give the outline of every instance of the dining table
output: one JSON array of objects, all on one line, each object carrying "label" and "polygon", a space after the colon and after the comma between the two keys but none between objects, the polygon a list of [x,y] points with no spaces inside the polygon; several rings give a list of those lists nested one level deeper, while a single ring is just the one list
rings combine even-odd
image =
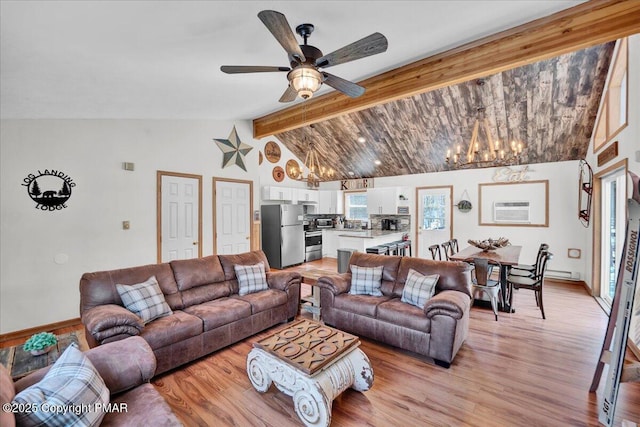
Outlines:
[{"label": "dining table", "polygon": [[458,252],[448,257],[453,261],[460,261],[472,263],[475,258],[484,258],[489,260],[489,262],[498,262],[503,266],[500,270],[500,281],[502,296],[500,303],[500,311],[514,312],[511,301],[511,290],[508,285],[507,278],[510,268],[519,263],[519,259],[522,246],[514,245],[508,245],[500,248],[489,250],[484,250],[475,246],[469,245]]}]

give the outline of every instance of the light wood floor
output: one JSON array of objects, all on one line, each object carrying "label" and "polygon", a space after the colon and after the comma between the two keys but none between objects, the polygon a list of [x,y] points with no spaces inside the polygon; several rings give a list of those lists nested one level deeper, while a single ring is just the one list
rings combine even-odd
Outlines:
[{"label": "light wood floor", "polygon": [[[462,347],[450,369],[440,368],[415,355],[362,337],[361,349],[369,356],[375,375],[374,387],[364,394],[348,389],[333,404],[332,426],[594,426],[598,425],[598,399],[606,382],[603,376],[598,394],[588,393],[607,324],[607,317],[580,285],[551,283],[545,287],[545,309],[548,319],[542,320],[531,291],[521,290],[515,294],[516,314],[500,313],[498,323],[489,309],[472,307],[469,337]],[[252,342],[266,335],[267,331],[156,379],[152,382],[186,425],[245,426],[302,426],[295,414],[292,399],[273,387],[263,395],[253,389],[246,374],[245,362]],[[640,423],[640,383],[621,384],[618,400],[615,426],[624,420]],[[294,269],[321,268],[336,272],[335,259],[323,260]]]}]

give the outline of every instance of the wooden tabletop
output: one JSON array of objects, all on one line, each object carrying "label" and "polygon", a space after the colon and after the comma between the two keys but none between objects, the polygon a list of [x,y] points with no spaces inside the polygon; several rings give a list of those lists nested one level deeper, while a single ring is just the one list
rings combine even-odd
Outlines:
[{"label": "wooden tabletop", "polygon": [[491,251],[484,251],[481,249],[473,246],[469,246],[461,250],[457,253],[451,256],[450,259],[456,261],[464,261],[469,262],[473,260],[473,258],[485,258],[490,260],[499,262],[503,265],[514,265],[518,264],[522,246],[511,245]]},{"label": "wooden tabletop", "polygon": [[359,346],[360,342],[358,337],[310,320],[299,320],[253,344],[254,347],[264,350],[307,375],[313,375],[324,367],[334,362],[349,350]]}]

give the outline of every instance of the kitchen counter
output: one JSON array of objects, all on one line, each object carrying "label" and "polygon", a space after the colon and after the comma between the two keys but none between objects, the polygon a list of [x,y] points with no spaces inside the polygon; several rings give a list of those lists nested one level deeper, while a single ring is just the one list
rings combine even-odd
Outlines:
[{"label": "kitchen counter", "polygon": [[354,230],[352,231],[348,230],[337,230],[343,232],[338,235],[338,248],[349,248],[357,250],[361,252],[366,252],[366,248],[401,240],[405,232],[400,231],[382,230]]},{"label": "kitchen counter", "polygon": [[344,229],[335,231],[343,231],[338,237],[354,237],[370,239],[386,236],[390,236],[398,234],[401,236],[394,240],[401,240],[404,232],[392,230],[352,230]]}]

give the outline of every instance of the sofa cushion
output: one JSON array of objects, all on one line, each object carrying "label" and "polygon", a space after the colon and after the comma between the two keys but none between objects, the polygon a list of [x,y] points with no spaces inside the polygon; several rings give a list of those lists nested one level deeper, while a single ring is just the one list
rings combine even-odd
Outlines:
[{"label": "sofa cushion", "polygon": [[414,305],[419,308],[423,309],[426,302],[434,295],[436,283],[437,283],[440,275],[430,275],[426,276],[419,273],[412,269],[410,269],[408,275],[402,294],[401,301],[407,303]]},{"label": "sofa cushion", "polygon": [[182,308],[182,300],[175,280],[173,271],[169,263],[161,263],[107,271],[103,271],[83,274],[80,281],[80,314],[93,307],[106,304],[112,304],[123,305],[115,284],[122,284],[129,285],[143,282],[150,277],[155,276],[169,306],[174,310]]},{"label": "sofa cushion", "polygon": [[250,316],[252,313],[252,307],[250,303],[236,298],[221,298],[216,300],[188,307],[184,311],[201,319],[204,323],[204,331],[208,331],[216,328]]},{"label": "sofa cushion", "polygon": [[350,265],[351,273],[352,271],[351,285],[349,293],[353,295],[363,295],[382,296],[381,287],[381,281],[383,268],[382,266],[370,267],[362,267],[355,265]]},{"label": "sofa cushion", "polygon": [[383,321],[396,325],[419,331],[426,333],[430,333],[431,327],[431,320],[427,318],[422,309],[410,304],[404,303],[398,298],[394,298],[386,302],[380,304],[377,308],[377,319]]},{"label": "sofa cushion", "polygon": [[184,291],[196,287],[208,284],[220,282],[224,282],[225,278],[224,271],[218,257],[214,255],[201,258],[197,258],[181,260],[175,260],[170,262],[179,291]]},{"label": "sofa cushion", "polygon": [[462,292],[471,297],[472,293],[471,268],[467,263],[461,262],[440,261],[409,257],[402,257],[398,272],[396,285],[394,289],[394,296],[400,297],[410,269],[412,269],[424,275],[438,274],[440,277],[436,286],[436,294],[445,290],[454,290]]},{"label": "sofa cushion", "polygon": [[116,288],[126,308],[140,317],[145,324],[155,319],[172,314],[172,311],[166,301],[154,275],[142,283],[131,285],[116,284]]},{"label": "sofa cushion", "polygon": [[388,296],[380,296],[380,297],[365,295],[353,295],[345,293],[335,296],[334,308],[341,310],[355,313],[361,315],[376,318],[376,309],[378,305],[392,298]]},{"label": "sofa cushion", "polygon": [[[0,364],[0,404],[10,403],[15,396],[15,389],[14,384],[9,372],[4,365]],[[15,426],[15,416],[10,411],[0,410],[0,426],[12,427]]]},{"label": "sofa cushion", "polygon": [[237,296],[233,297],[251,304],[252,314],[259,313],[282,305],[286,305],[288,301],[287,293],[284,291],[273,289],[268,289],[261,292],[249,294],[242,296]]},{"label": "sofa cushion", "polygon": [[237,293],[241,296],[262,291],[268,289],[268,284],[266,278],[266,274],[263,261],[258,263],[253,265],[235,265],[234,268],[238,282],[239,289]]},{"label": "sofa cushion", "polygon": [[399,265],[402,257],[398,256],[393,256],[370,254],[359,252],[354,252],[349,261],[351,265],[355,265],[363,267],[371,267],[382,266],[383,270],[381,282],[381,290],[384,295],[392,295],[397,275]]},{"label": "sofa cushion", "polygon": [[[104,412],[88,409],[96,404],[106,405],[109,401],[110,394],[104,382],[91,362],[73,343],[63,353],[50,369],[41,381],[27,388],[15,396],[13,403],[29,405],[40,408],[30,412],[16,413],[16,420],[18,425],[33,426],[37,425],[60,426],[77,425],[98,426],[104,417]],[[87,409],[75,411],[46,411],[46,407],[72,406]]]},{"label": "sofa cushion", "polygon": [[[266,272],[270,271],[269,264],[266,256],[263,251],[259,250],[257,251],[253,251],[240,254],[224,255],[220,255],[218,256],[225,274],[225,279],[229,281],[236,280],[236,275],[234,267],[236,265],[251,265],[263,262]],[[232,290],[232,292],[237,293],[237,290]]]},{"label": "sofa cushion", "polygon": [[187,338],[197,336],[203,332],[203,323],[202,319],[182,311],[174,311],[172,315],[166,316],[155,320],[146,325],[140,336],[146,340],[153,350],[178,342],[186,340]]}]

